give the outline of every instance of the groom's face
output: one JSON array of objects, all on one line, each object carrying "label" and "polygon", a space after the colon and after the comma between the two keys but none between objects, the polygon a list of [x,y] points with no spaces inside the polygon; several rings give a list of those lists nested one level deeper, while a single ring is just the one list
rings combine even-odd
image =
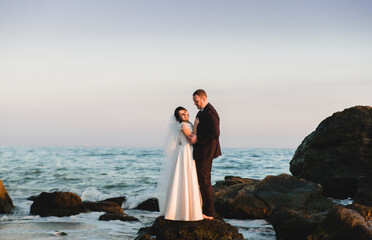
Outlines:
[{"label": "groom's face", "polygon": [[201,97],[197,95],[195,95],[194,97],[193,95],[193,100],[195,105],[197,108],[198,109],[202,109],[204,107],[205,99],[204,97]]}]

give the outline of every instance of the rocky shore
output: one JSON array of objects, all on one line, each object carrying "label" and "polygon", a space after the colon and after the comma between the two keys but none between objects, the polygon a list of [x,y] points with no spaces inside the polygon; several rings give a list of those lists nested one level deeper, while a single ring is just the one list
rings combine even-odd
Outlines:
[{"label": "rocky shore", "polygon": [[[372,239],[371,205],[372,201],[372,108],[368,106],[356,106],[334,114],[320,123],[316,130],[304,139],[296,151],[290,164],[290,169],[293,176],[286,174],[275,176],[268,176],[262,180],[242,178],[233,176],[227,176],[224,181],[218,182],[213,186],[216,212],[223,218],[248,219],[265,219],[273,226],[278,239],[300,240],[301,239],[313,240],[332,239]],[[327,197],[342,199],[349,197],[354,198],[354,204],[346,206],[337,205]]]},{"label": "rocky shore", "polygon": [[[226,177],[225,181],[217,182],[214,189],[216,211],[223,217],[229,218],[252,219],[263,218],[273,225],[277,238],[282,239],[306,239],[310,240],[331,239],[372,239],[371,205],[372,201],[372,108],[368,106],[356,106],[334,114],[321,122],[314,132],[305,138],[296,151],[290,163],[290,170],[293,175],[283,174],[276,176],[267,176],[264,180],[246,179],[235,177]],[[354,204],[346,206],[337,205],[327,197],[331,197],[341,199],[350,198],[354,199]]]},{"label": "rocky shore", "polygon": [[226,218],[253,219],[264,219],[273,225],[275,231],[278,238],[287,239],[303,239],[314,231],[319,223],[325,218],[325,212],[329,210],[333,205],[332,201],[321,195],[322,187],[318,184],[297,179],[297,178],[287,174],[282,174],[277,176],[268,176],[261,181],[236,177],[226,177],[225,181],[217,182],[214,188],[215,203],[217,213]]},{"label": "rocky shore", "polygon": [[236,177],[226,177],[224,181],[217,182],[214,188],[215,203],[217,213],[226,218],[251,219],[264,219],[272,225],[276,233],[276,237],[279,239],[301,240],[299,239],[317,240],[324,239],[372,239],[372,208],[355,203],[347,206],[341,206],[334,203],[330,199],[323,196],[321,185],[291,176],[287,174],[283,174],[276,176],[268,176],[261,181]]},{"label": "rocky shore", "polygon": [[128,221],[138,221],[138,219],[134,217],[127,215],[121,207],[126,198],[122,197],[112,198],[97,202],[87,201],[83,202],[77,194],[69,192],[55,192],[49,193],[43,192],[38,196],[30,198],[33,202],[32,206],[31,204],[30,214],[34,215],[38,215],[42,217],[53,216],[61,217],[65,216],[69,216],[92,211],[101,212],[107,212],[100,216],[98,220],[105,221],[113,220]]},{"label": "rocky shore", "polygon": [[[314,132],[308,135],[297,149],[290,163],[290,170],[293,175],[283,174],[272,176],[266,176],[263,180],[256,179],[242,178],[238,176],[226,176],[224,180],[216,183],[213,187],[214,193],[215,209],[218,216],[212,221],[208,220],[193,222],[166,221],[163,217],[158,217],[152,225],[139,230],[137,240],[156,239],[244,239],[236,228],[223,221],[223,218],[242,219],[264,219],[272,225],[275,231],[277,239],[300,240],[372,239],[372,108],[367,106],[356,106],[334,114],[321,122]],[[125,221],[139,221],[135,217],[125,214],[122,205],[126,198],[122,197],[108,199],[96,202],[82,201],[80,197],[74,193],[68,192],[44,192],[37,196],[29,197],[32,202],[30,214],[43,217],[52,216],[68,216],[91,211],[106,212],[98,218],[102,221],[116,220]],[[11,199],[0,179],[0,213],[10,213],[14,207]],[[138,205],[136,209],[148,211],[159,211],[157,199],[151,198]],[[351,198],[354,204],[344,206],[337,204],[330,198],[337,199]]]},{"label": "rocky shore", "polygon": [[[273,225],[277,238],[282,239],[306,239],[310,240],[331,239],[372,239],[371,202],[372,204],[372,108],[368,106],[356,106],[334,114],[321,122],[314,132],[305,138],[296,151],[290,163],[290,170],[293,175],[284,174],[277,176],[267,176],[264,180],[246,179],[235,177],[226,177],[225,181],[217,182],[214,188],[216,211],[222,216],[228,218],[254,219],[261,218],[266,220]],[[350,198],[354,199],[354,204],[346,206],[334,204],[328,197],[341,199]]]}]

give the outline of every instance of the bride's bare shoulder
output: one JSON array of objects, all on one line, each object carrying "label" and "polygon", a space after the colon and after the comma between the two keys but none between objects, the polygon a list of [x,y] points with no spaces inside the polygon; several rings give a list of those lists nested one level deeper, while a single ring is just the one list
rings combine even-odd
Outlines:
[{"label": "bride's bare shoulder", "polygon": [[187,128],[192,127],[192,124],[189,122],[183,122],[181,123],[180,124],[181,128]]}]

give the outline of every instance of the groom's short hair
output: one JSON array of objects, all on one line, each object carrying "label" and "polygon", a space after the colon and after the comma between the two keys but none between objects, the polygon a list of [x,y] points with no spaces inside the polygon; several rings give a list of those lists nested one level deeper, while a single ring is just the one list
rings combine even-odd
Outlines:
[{"label": "groom's short hair", "polygon": [[196,90],[193,94],[193,96],[198,95],[200,97],[204,96],[207,97],[207,96],[206,92],[202,89],[200,89]]}]

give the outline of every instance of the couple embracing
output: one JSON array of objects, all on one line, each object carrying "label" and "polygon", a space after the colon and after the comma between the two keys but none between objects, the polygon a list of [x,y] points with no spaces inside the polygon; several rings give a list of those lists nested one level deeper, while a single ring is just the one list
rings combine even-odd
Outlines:
[{"label": "couple embracing", "polygon": [[182,107],[176,108],[169,125],[169,130],[164,151],[164,157],[157,189],[159,203],[160,213],[166,219],[180,221],[196,221],[206,219],[213,219],[214,212],[213,197],[213,191],[211,181],[212,160],[221,155],[219,139],[220,132],[219,127],[219,118],[218,114],[212,105],[208,102],[206,92],[200,88],[193,93],[193,99],[194,103],[199,110],[195,120],[194,126],[189,121],[189,115],[186,109]]}]

